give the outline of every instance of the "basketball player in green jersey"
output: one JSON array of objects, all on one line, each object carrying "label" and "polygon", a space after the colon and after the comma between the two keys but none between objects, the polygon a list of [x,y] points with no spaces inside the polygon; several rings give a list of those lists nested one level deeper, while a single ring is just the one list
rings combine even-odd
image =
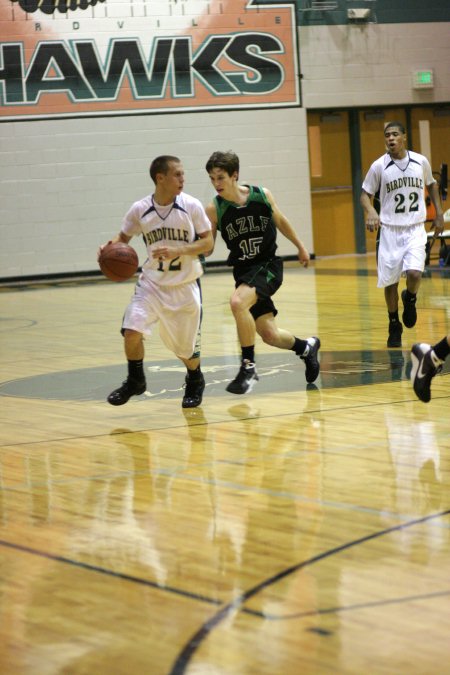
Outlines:
[{"label": "basketball player in green jersey", "polygon": [[236,322],[242,357],[241,367],[236,377],[226,388],[230,393],[243,394],[250,391],[258,377],[255,364],[255,338],[257,333],[266,344],[282,349],[291,350],[304,361],[306,381],[311,384],[318,378],[320,368],[318,357],[320,342],[318,337],[300,339],[284,329],[279,329],[274,318],[278,313],[271,298],[281,285],[283,277],[283,260],[276,255],[278,230],[297,248],[299,261],[306,268],[309,263],[309,254],[288,220],[279,209],[268,188],[239,184],[239,158],[234,152],[213,152],[207,163],[206,169],[217,195],[205,210],[211,222],[214,239],[219,229],[229,251],[228,263],[233,269],[235,289],[230,301],[231,309]]}]

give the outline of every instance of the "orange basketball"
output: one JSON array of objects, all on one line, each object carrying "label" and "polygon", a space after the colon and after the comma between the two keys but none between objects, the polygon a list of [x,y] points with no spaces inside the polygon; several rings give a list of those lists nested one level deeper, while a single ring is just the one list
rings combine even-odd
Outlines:
[{"label": "orange basketball", "polygon": [[137,271],[139,264],[138,255],[133,247],[123,242],[111,243],[104,246],[99,258],[99,265],[102,272],[108,279],[118,282],[130,279]]}]

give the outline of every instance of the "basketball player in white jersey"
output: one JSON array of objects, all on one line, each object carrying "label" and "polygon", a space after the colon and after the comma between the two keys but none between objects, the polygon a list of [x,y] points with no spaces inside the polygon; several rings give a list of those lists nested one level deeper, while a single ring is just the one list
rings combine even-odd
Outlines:
[{"label": "basketball player in white jersey", "polygon": [[185,364],[187,371],[182,408],[195,408],[201,404],[205,383],[200,364],[201,293],[199,279],[203,272],[199,256],[213,249],[214,243],[211,231],[211,224],[200,201],[183,192],[184,170],[179,158],[167,154],[154,159],[150,167],[150,175],[155,185],[154,193],[134,203],[125,216],[120,231],[112,241],[128,243],[133,236],[143,236],[147,248],[148,258],[143,265],[132,299],[125,311],[121,331],[124,338],[124,348],[128,363],[128,376],[121,386],[110,394],[107,399],[110,404],[117,406],[125,404],[131,396],[143,394],[147,388],[143,365],[144,355],[144,336],[150,336],[157,322],[162,342]]},{"label": "basketball player in white jersey", "polygon": [[[381,227],[378,249],[378,287],[383,288],[389,317],[388,347],[401,347],[402,323],[399,318],[398,309],[399,300],[398,287],[402,274],[406,274],[406,287],[401,294],[403,306],[402,321],[407,328],[413,327],[417,321],[416,298],[425,264],[427,238],[424,224],[426,217],[425,187],[437,213],[432,226],[437,234],[444,230],[444,222],[438,187],[427,158],[421,154],[407,150],[405,129],[400,122],[394,121],[387,124],[384,129],[384,134],[387,152],[372,164],[362,184],[361,204],[365,212],[366,229],[373,231]],[[379,192],[380,213],[374,208],[372,198]]]},{"label": "basketball player in white jersey", "polygon": [[411,353],[411,358],[412,366],[410,378],[413,384],[414,391],[419,399],[427,404],[431,399],[431,389],[430,389],[432,378],[442,370],[444,362],[450,354],[450,333],[433,346],[426,343],[417,343],[412,346]]}]

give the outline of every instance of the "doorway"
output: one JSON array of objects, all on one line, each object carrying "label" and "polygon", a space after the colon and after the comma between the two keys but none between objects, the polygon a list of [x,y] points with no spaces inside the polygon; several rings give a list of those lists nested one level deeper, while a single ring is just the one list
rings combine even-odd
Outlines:
[{"label": "doorway", "polygon": [[[375,234],[365,230],[362,215],[360,222],[355,223],[355,210],[361,207],[355,203],[359,189],[352,192],[353,183],[359,180],[360,174],[364,177],[372,162],[384,152],[383,126],[389,120],[399,120],[408,131],[408,147],[412,150],[423,153],[429,158],[435,178],[438,179],[441,165],[450,161],[450,107],[437,104],[433,106],[374,108],[358,110],[356,119],[359,126],[360,173],[351,159],[351,142],[350,115],[348,110],[324,111],[309,111],[307,115],[314,247],[315,255],[322,256],[374,252],[376,244]],[[359,240],[365,250],[357,250],[355,228],[364,228],[364,235],[358,230]],[[427,147],[422,146],[429,129]]]}]

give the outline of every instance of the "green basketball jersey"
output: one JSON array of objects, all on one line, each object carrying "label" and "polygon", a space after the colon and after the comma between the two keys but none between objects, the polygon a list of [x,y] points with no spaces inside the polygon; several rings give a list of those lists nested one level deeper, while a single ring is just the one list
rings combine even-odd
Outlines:
[{"label": "green basketball jersey", "polygon": [[250,266],[256,263],[263,262],[271,259],[275,256],[277,247],[276,241],[277,229],[272,217],[273,210],[261,187],[247,186],[250,190],[246,204],[240,206],[224,199],[218,195],[214,198],[217,216],[217,227],[230,252],[227,262],[229,266]]}]

